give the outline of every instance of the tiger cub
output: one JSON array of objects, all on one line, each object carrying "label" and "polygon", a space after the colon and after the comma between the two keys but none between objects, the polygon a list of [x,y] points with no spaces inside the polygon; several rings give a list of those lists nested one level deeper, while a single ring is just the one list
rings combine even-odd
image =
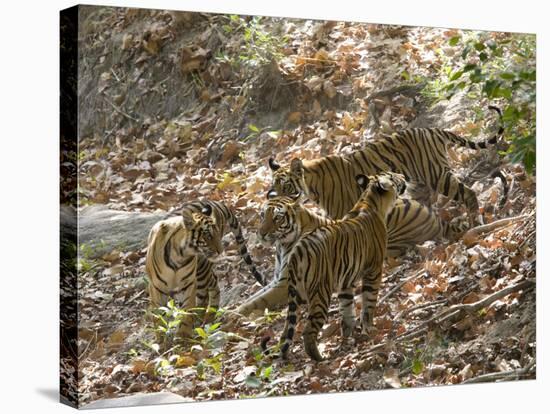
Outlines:
[{"label": "tiger cub", "polygon": [[344,338],[350,336],[354,328],[353,289],[360,279],[362,284],[362,331],[367,334],[371,331],[378,292],[382,277],[382,268],[387,244],[386,217],[393,207],[398,195],[405,191],[405,181],[402,175],[393,173],[384,173],[375,177],[357,176],[357,182],[363,192],[356,204],[344,218],[328,225],[320,227],[300,239],[292,249],[289,255],[281,277],[288,279],[288,314],[281,340],[281,356],[286,357],[294,336],[297,320],[298,297],[304,299],[308,307],[308,320],[303,332],[304,347],[307,354],[314,360],[323,360],[317,346],[317,337],[328,316],[328,309],[333,291],[337,291],[341,318],[342,334]]},{"label": "tiger cub", "polygon": [[260,212],[261,222],[258,232],[260,239],[264,244],[275,245],[276,251],[274,277],[271,282],[253,295],[243,304],[236,309],[237,314],[247,315],[256,310],[270,309],[284,302],[287,296],[287,280],[280,277],[282,269],[292,248],[299,238],[309,233],[317,228],[334,222],[333,220],[322,216],[303,206],[299,196],[292,198],[278,195],[274,190],[267,193],[267,199]]},{"label": "tiger cub", "polygon": [[[293,246],[302,237],[321,226],[334,223],[334,220],[321,216],[303,205],[299,197],[293,198],[279,195],[273,189],[269,193],[260,213],[261,221],[258,233],[262,242],[276,246],[276,256],[274,278],[269,284],[257,292],[243,304],[237,308],[236,312],[245,316],[256,310],[272,309],[276,306],[284,303],[287,296],[287,280],[281,277],[282,269]],[[448,222],[442,220],[426,207],[413,200],[398,198],[394,206],[388,215],[386,221],[388,236],[387,257],[397,257],[416,245],[428,240],[444,238],[450,240],[454,240],[467,230],[467,223],[459,220]]]},{"label": "tiger cub", "polygon": [[[501,125],[497,134],[488,140],[477,143],[465,139],[449,131],[441,129],[407,129],[366,143],[363,149],[344,155],[333,155],[305,162],[295,157],[291,162],[289,168],[283,168],[272,158],[268,161],[272,172],[272,187],[278,194],[291,196],[303,193],[325,210],[331,218],[341,218],[351,209],[359,198],[361,193],[355,184],[355,177],[359,174],[374,175],[383,171],[391,171],[402,174],[410,184],[408,190],[412,197],[425,204],[429,203],[432,191],[446,196],[466,205],[470,213],[470,224],[480,221],[477,197],[474,191],[467,187],[453,174],[447,156],[447,145],[454,144],[473,149],[485,149],[490,144],[496,144],[504,131]],[[501,115],[499,108],[489,107],[498,112],[500,119]]]},{"label": "tiger cub", "polygon": [[[150,231],[146,259],[146,269],[149,279],[149,290],[150,300],[153,307],[164,306],[171,297],[182,307],[188,309],[196,307],[219,307],[220,293],[217,278],[213,272],[213,259],[222,252],[222,238],[225,233],[226,226],[229,226],[235,236],[241,255],[257,281],[263,285],[265,280],[254,265],[248,252],[239,223],[233,212],[221,202],[211,201],[197,201],[184,205],[181,216],[171,217],[156,223]],[[192,322],[189,317],[182,325],[182,332],[190,335]]]}]

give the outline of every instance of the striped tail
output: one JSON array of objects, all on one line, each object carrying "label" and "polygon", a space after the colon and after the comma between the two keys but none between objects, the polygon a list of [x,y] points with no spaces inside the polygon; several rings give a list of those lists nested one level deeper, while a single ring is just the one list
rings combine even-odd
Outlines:
[{"label": "striped tail", "polygon": [[458,145],[472,149],[486,149],[490,145],[495,145],[502,136],[504,131],[502,120],[502,112],[498,107],[494,106],[489,106],[488,108],[498,113],[499,120],[499,124],[500,124],[498,132],[494,136],[487,140],[478,142],[471,141],[461,137],[451,132],[447,131],[445,135],[448,140]]},{"label": "striped tail", "polygon": [[242,257],[245,262],[249,267],[253,276],[260,285],[265,286],[266,280],[262,275],[256,268],[248,251],[246,243],[243,237],[241,227],[236,217],[232,213],[231,215],[229,223],[238,245],[239,251]]},{"label": "striped tail", "polygon": [[500,170],[496,170],[491,174],[491,178],[499,178],[501,182],[502,186],[502,194],[500,198],[498,208],[501,209],[503,208],[508,198],[509,188],[508,183],[505,176],[504,175]]},{"label": "striped tail", "polygon": [[281,346],[280,351],[281,358],[286,358],[296,330],[297,319],[298,297],[296,286],[296,272],[297,268],[296,263],[296,257],[293,256],[283,270],[282,278],[286,276],[288,281],[288,308],[287,319],[280,342]]}]

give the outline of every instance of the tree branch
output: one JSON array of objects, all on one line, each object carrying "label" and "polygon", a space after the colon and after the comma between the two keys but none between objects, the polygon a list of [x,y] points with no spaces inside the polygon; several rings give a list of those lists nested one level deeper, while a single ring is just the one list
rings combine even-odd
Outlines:
[{"label": "tree branch", "polygon": [[501,380],[518,379],[520,377],[530,373],[533,368],[536,368],[536,359],[533,358],[525,367],[516,370],[512,370],[503,372],[499,372],[484,374],[467,380],[461,383],[464,384],[469,384],[485,382]]}]

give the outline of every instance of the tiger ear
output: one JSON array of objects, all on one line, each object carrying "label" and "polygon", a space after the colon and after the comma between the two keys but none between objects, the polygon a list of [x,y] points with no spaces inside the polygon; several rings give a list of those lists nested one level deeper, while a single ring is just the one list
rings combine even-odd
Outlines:
[{"label": "tiger ear", "polygon": [[271,157],[268,162],[269,166],[272,171],[276,171],[281,168],[280,164],[277,163],[273,157]]},{"label": "tiger ear", "polygon": [[268,191],[266,198],[269,200],[277,197],[278,195],[277,191],[273,189],[272,189]]},{"label": "tiger ear", "polygon": [[293,158],[290,165],[291,172],[298,174],[301,174],[303,170],[303,165],[302,160],[298,158]]},{"label": "tiger ear", "polygon": [[362,191],[365,191],[367,188],[369,183],[369,179],[366,175],[360,174],[355,177],[357,183],[360,187]]},{"label": "tiger ear", "polygon": [[212,209],[211,205],[207,204],[206,204],[202,207],[201,212],[201,213],[207,216],[211,216],[212,214]]},{"label": "tiger ear", "polygon": [[397,187],[398,193],[399,195],[403,195],[407,187],[407,183],[403,174],[394,174],[397,182]]}]

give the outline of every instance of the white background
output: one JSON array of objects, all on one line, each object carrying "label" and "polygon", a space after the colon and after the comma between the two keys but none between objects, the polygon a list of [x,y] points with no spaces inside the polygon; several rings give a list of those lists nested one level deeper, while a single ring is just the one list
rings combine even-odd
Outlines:
[{"label": "white background", "polygon": [[[72,409],[57,403],[58,371],[58,153],[59,139],[58,116],[58,95],[59,77],[58,36],[59,10],[74,5],[68,1],[21,2],[13,0],[2,4],[0,24],[0,107],[1,228],[1,267],[0,382],[0,402],[4,412],[68,412]],[[383,411],[396,412],[449,413],[492,412],[499,413],[547,412],[550,392],[547,363],[548,330],[543,331],[543,320],[548,325],[548,294],[544,280],[548,266],[545,228],[548,223],[546,187],[548,148],[542,129],[549,122],[548,87],[549,13],[542,1],[476,1],[464,0],[424,1],[420,0],[362,1],[341,0],[328,2],[295,0],[251,1],[180,0],[176,1],[97,1],[87,3],[295,17],[510,31],[536,32],[538,37],[538,167],[538,248],[541,255],[538,265],[537,305],[538,325],[538,380],[513,383],[438,387],[430,389],[397,390],[303,397],[295,397],[134,408],[139,413],[211,412],[217,410],[228,412],[295,412],[299,410],[341,413],[345,410],[356,413]],[[128,409],[107,409],[101,413],[126,412]]]}]

